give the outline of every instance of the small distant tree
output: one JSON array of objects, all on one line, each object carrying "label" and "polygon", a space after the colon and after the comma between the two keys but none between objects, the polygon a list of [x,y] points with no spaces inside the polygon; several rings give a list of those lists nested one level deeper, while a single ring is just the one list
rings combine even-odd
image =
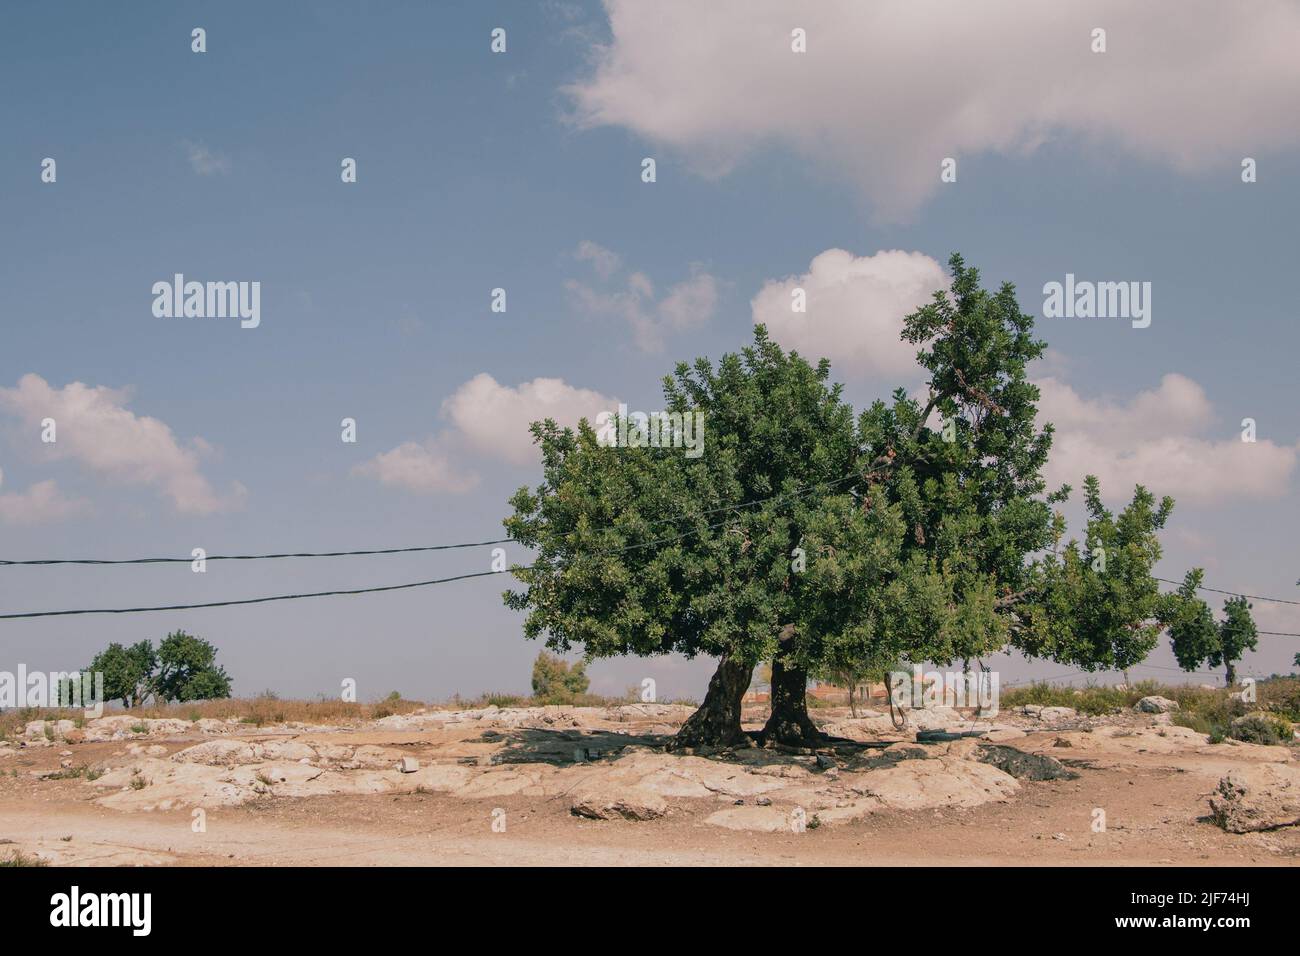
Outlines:
[{"label": "small distant tree", "polygon": [[1211,667],[1225,667],[1225,686],[1233,686],[1237,680],[1235,666],[1248,650],[1256,650],[1258,632],[1250,612],[1252,605],[1243,597],[1228,598],[1224,604],[1224,620],[1216,622],[1208,605],[1196,595],[1203,577],[1203,570],[1198,568],[1188,572],[1178,591],[1178,609],[1170,615],[1169,630],[1172,648],[1180,667],[1189,672],[1207,663]]},{"label": "small distant tree", "polygon": [[155,695],[163,701],[186,701],[231,697],[231,681],[223,668],[215,664],[216,649],[210,642],[177,630],[162,640],[157,651],[158,673],[153,682]]},{"label": "small distant tree", "polygon": [[157,658],[151,641],[143,640],[128,647],[116,642],[110,644],[106,649],[95,656],[87,669],[88,673],[101,673],[103,677],[104,697],[108,700],[120,700],[124,707],[130,708],[140,705],[151,691],[151,682],[157,663]]},{"label": "small distant tree", "polygon": [[558,656],[541,651],[534,663],[531,682],[534,695],[539,700],[551,702],[565,702],[570,701],[586,693],[591,682],[585,673],[585,662],[580,661],[571,665]]},{"label": "small distant tree", "polygon": [[834,686],[846,689],[848,697],[848,703],[852,717],[858,718],[858,691],[864,684],[875,683],[883,683],[887,680],[889,672],[899,668],[899,664],[883,665],[873,669],[864,667],[861,661],[853,660],[841,668],[829,666],[817,669],[814,676]]}]

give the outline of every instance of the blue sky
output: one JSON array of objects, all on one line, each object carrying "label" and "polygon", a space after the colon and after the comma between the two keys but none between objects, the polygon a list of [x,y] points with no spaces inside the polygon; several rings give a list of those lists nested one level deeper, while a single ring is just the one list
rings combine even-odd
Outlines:
[{"label": "blue sky", "polygon": [[[784,5],[651,5],[451,3],[11,5],[0,14],[0,434],[0,558],[104,557],[385,547],[498,538],[509,493],[538,476],[509,437],[551,396],[565,409],[607,397],[657,409],[659,380],[677,361],[739,348],[749,336],[765,283],[824,281],[844,308],[814,314],[837,342],[898,322],[904,291],[876,253],[899,249],[941,262],[958,250],[992,283],[1015,282],[1027,312],[1040,313],[1043,283],[1078,278],[1151,281],[1154,321],[1040,319],[1052,356],[1039,371],[1069,423],[1059,469],[1099,471],[1117,497],[1134,474],[1178,498],[1161,573],[1204,565],[1209,585],[1297,599],[1295,462],[1300,432],[1295,386],[1294,259],[1300,161],[1293,111],[1297,74],[1266,37],[1297,37],[1294,6],[1263,3],[1254,27],[1225,20],[1213,51],[1110,2],[1051,20],[1010,3],[991,4],[982,22],[936,29],[937,44],[1019,50],[1079,49],[1041,75],[1042,96],[996,64],[965,73],[922,56],[905,15],[826,3],[800,17]],[[3,669],[77,667],[104,645],[185,629],[213,640],[240,693],[332,694],[352,676],[362,697],[526,689],[534,647],[499,599],[503,578],[386,595],[151,615],[2,622]],[[8,611],[200,601],[395,583],[488,568],[484,549],[429,555],[157,568],[9,568],[0,573],[0,604]],[[198,280],[260,280],[262,325],[245,331],[232,319],[155,319],[150,286],[179,272]],[[710,665],[636,660],[592,664],[593,690],[612,693],[652,675],[665,696],[701,694]],[[909,370],[851,354],[829,356],[856,404],[909,381]],[[1265,637],[1243,672],[1285,670],[1300,641]],[[814,258],[835,248],[862,259],[868,278],[811,271]],[[57,453],[38,440],[41,402],[64,411]],[[1296,608],[1256,606],[1261,627],[1300,632]],[[1069,669],[1004,662],[1004,681]],[[789,27],[808,26],[807,59],[790,61]],[[1110,23],[1106,54],[1088,52],[1092,21]],[[870,71],[915,43],[886,83]],[[958,157],[958,182],[939,184],[939,160]],[[790,62],[802,71],[769,90],[765,78]],[[1235,76],[1239,95],[1217,99],[1218,74]],[[1242,418],[1258,420],[1258,444],[1238,441]],[[358,443],[339,441],[341,418],[357,419]],[[341,158],[357,159],[358,182],[340,182]],[[489,52],[492,28],[507,29],[507,53]],[[190,52],[193,27],[207,29],[207,53]],[[1258,160],[1258,182],[1240,181],[1244,156]],[[495,287],[507,289],[507,312],[488,310]],[[42,158],[57,160],[57,182],[40,181]],[[656,183],[639,178],[645,156],[657,159]],[[1150,662],[1173,666],[1163,646]]]}]

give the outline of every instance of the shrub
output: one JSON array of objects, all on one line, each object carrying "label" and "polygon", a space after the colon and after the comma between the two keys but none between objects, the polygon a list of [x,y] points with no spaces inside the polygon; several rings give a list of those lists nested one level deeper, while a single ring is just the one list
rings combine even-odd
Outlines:
[{"label": "shrub", "polygon": [[1293,739],[1293,730],[1291,724],[1287,721],[1264,712],[1257,712],[1233,720],[1230,726],[1230,735],[1235,739],[1246,742],[1271,745],[1276,744],[1289,744]]},{"label": "shrub", "polygon": [[27,855],[15,849],[8,858],[0,860],[0,867],[46,867],[50,865],[49,861],[39,857]]},{"label": "shrub", "polygon": [[1282,677],[1259,681],[1256,686],[1259,698],[1260,708],[1291,722],[1300,722],[1300,679]]},{"label": "shrub", "polygon": [[539,654],[533,666],[531,682],[534,696],[539,703],[553,703],[558,704],[571,703],[586,694],[590,681],[585,672],[585,663],[581,662],[570,664],[562,659],[543,650]]}]

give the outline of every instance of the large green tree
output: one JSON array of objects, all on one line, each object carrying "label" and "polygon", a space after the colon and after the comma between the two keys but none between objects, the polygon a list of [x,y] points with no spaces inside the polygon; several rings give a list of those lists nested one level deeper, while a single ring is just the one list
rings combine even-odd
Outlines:
[{"label": "large green tree", "polygon": [[1088,538],[1061,546],[1065,519],[1052,508],[1070,489],[1047,493],[1041,474],[1051,443],[1052,428],[1035,426],[1037,392],[1025,370],[1044,350],[1008,284],[994,294],[980,288],[978,272],[952,257],[952,286],[905,320],[903,338],[915,344],[928,380],[921,400],[901,389],[855,418],[824,359],[815,365],[778,347],[760,324],[752,345],[713,363],[680,364],[663,383],[667,411],[704,413],[704,454],[693,458],[674,447],[610,447],[584,420],[574,432],[547,421],[532,426],[544,462],[541,486],[516,492],[507,531],[538,554],[530,566],[513,569],[526,589],[505,592],[507,605],[526,612],[525,633],[563,651],[580,644],[588,657],[677,652],[719,659],[702,705],[677,734],[681,746],[741,744],[740,703],[756,662],[772,660],[772,709],[762,739],[801,745],[821,739],[806,710],[808,675],[833,667],[871,669],[886,661],[968,661],[1010,646],[1089,669],[1127,665],[1146,656],[1159,634],[1160,595],[1149,570],[1160,555],[1156,535],[1173,506],[1140,488],[1119,517],[1104,509],[1095,479],[1087,480]]},{"label": "large green tree", "polygon": [[514,569],[527,590],[505,593],[508,605],[527,612],[524,627],[529,638],[545,633],[550,647],[562,651],[579,644],[589,657],[677,653],[714,656],[720,661],[701,707],[678,734],[681,744],[735,744],[745,740],[740,725],[740,702],[758,662],[773,658],[781,630],[790,623],[803,525],[818,507],[836,505],[836,494],[852,480],[856,445],[851,408],[841,401],[838,386],[828,386],[829,363],[813,366],[797,356],[785,354],[759,326],[752,347],[724,356],[715,369],[706,359],[677,366],[675,376],[663,379],[666,410],[679,414],[703,412],[704,454],[690,458],[681,447],[611,447],[584,420],[575,433],[548,420],[532,427],[542,452],[544,480],[538,489],[521,488],[512,500],[514,514],[504,522],[512,537],[538,552],[529,567]]}]

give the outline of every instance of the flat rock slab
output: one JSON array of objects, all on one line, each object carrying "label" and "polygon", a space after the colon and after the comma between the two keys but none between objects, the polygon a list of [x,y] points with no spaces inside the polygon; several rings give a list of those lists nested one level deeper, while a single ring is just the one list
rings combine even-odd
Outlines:
[{"label": "flat rock slab", "polygon": [[705,819],[706,824],[733,830],[760,832],[792,832],[792,808],[772,806],[738,806],[717,811]]},{"label": "flat rock slab", "polygon": [[945,807],[975,807],[989,802],[1007,799],[1019,790],[1019,782],[1009,774],[989,764],[952,757],[940,757],[932,759],[902,761],[894,766],[868,772],[855,779],[850,787],[866,796],[873,797],[885,806],[895,809],[912,810]]},{"label": "flat rock slab", "polygon": [[572,799],[571,812],[575,815],[595,819],[624,819],[638,821],[655,819],[666,815],[668,807],[663,797],[651,791],[636,787],[611,787],[603,785],[597,785],[575,793]]}]

